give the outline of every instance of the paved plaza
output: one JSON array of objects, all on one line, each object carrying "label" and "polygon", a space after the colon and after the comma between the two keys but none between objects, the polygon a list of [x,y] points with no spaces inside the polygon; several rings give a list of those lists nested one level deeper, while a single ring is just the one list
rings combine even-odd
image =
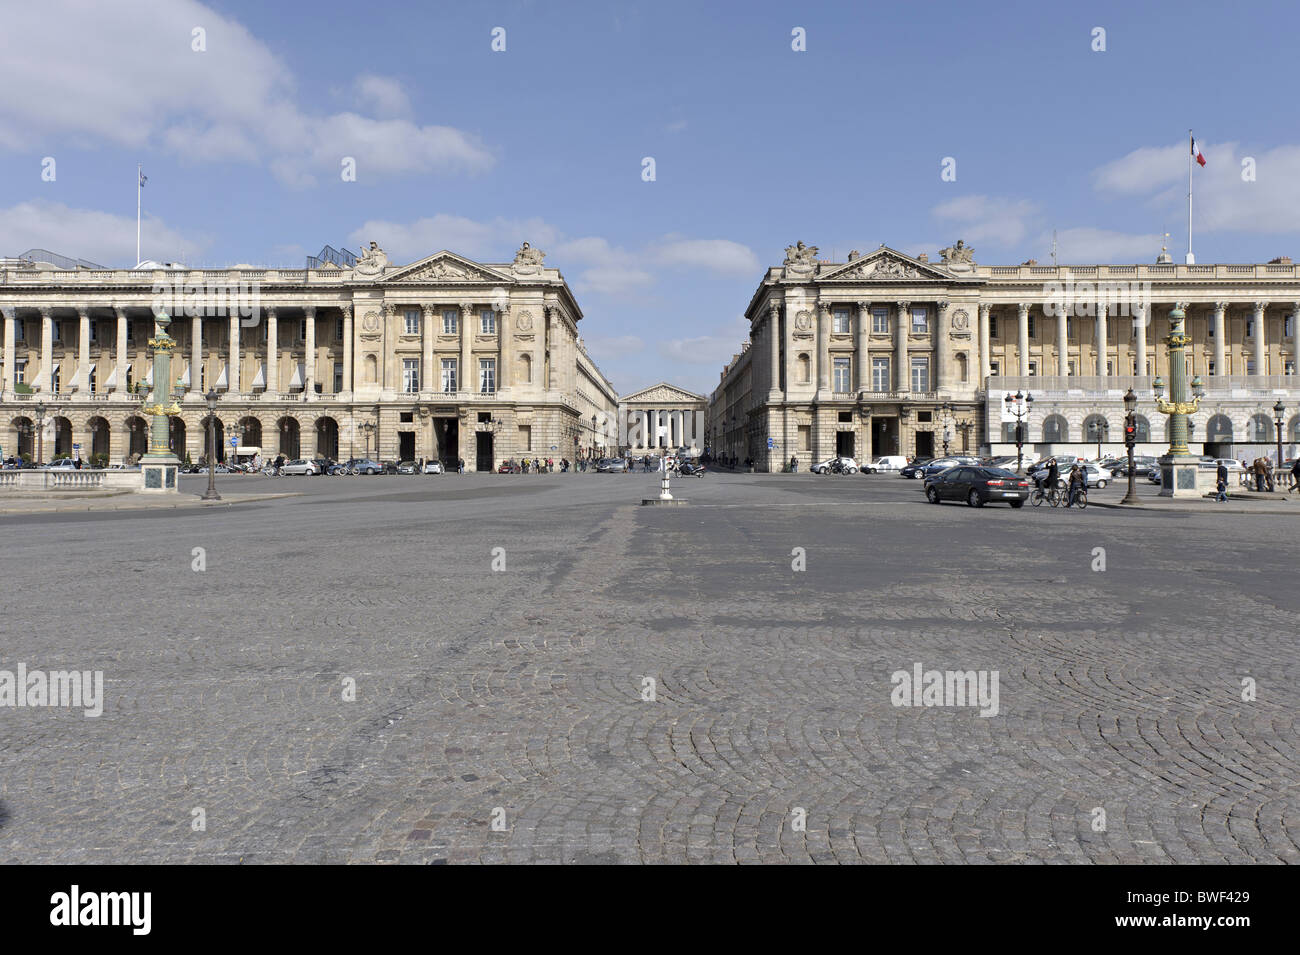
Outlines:
[{"label": "paved plaza", "polygon": [[[0,707],[0,862],[643,862],[1300,862],[1297,521],[1277,513],[928,506],[918,483],[889,476],[716,475],[673,483],[686,508],[638,507],[657,492],[658,475],[489,475],[280,479],[227,477],[218,486],[231,494],[298,492],[228,507],[15,514],[1,517],[0,670],[103,670],[103,715],[68,708]],[[922,670],[997,672],[996,715],[969,705],[900,706],[892,673]],[[1093,493],[1094,502],[1118,501],[1123,487]],[[198,494],[207,479],[185,478],[182,491]]]}]

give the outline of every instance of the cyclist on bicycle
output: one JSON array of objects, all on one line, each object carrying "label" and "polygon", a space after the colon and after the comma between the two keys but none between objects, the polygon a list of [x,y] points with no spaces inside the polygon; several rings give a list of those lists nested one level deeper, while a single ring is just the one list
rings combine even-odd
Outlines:
[{"label": "cyclist on bicycle", "polygon": [[1086,478],[1084,468],[1076,464],[1071,471],[1069,479],[1069,494],[1066,506],[1068,507],[1076,503],[1079,493],[1086,493]]},{"label": "cyclist on bicycle", "polygon": [[1040,471],[1036,480],[1039,490],[1054,490],[1059,480],[1059,468],[1057,460],[1054,458],[1049,459],[1045,477],[1044,472]]}]

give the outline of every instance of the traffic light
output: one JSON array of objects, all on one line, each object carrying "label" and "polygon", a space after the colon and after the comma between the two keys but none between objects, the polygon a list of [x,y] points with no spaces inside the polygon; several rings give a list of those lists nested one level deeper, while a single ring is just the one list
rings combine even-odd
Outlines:
[{"label": "traffic light", "polygon": [[1131,447],[1136,443],[1136,428],[1134,423],[1125,423],[1124,433],[1126,446]]}]

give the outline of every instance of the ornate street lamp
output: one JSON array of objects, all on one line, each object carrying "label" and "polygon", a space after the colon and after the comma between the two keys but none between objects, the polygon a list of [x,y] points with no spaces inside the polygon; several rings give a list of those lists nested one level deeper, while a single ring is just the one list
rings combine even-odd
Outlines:
[{"label": "ornate street lamp", "polygon": [[1097,458],[1099,463],[1101,458],[1101,447],[1103,439],[1108,436],[1109,430],[1109,425],[1107,421],[1104,420],[1100,421],[1094,421],[1091,426],[1092,435],[1097,444]]},{"label": "ornate street lamp", "polygon": [[370,459],[370,440],[371,436],[376,430],[376,426],[374,422],[366,421],[361,424],[360,428],[365,436],[366,440],[366,458]]},{"label": "ornate street lamp", "polygon": [[[1274,420],[1277,438],[1277,467],[1280,471],[1283,462],[1282,451],[1282,431],[1285,419],[1286,408],[1280,398],[1273,407]],[[1280,486],[1282,480],[1278,480],[1277,485]]]},{"label": "ornate street lamp", "polygon": [[1160,458],[1162,477],[1161,497],[1199,497],[1197,485],[1199,460],[1191,455],[1188,447],[1189,417],[1197,411],[1204,393],[1199,377],[1195,377],[1191,383],[1193,393],[1189,401],[1185,354],[1189,339],[1185,332],[1185,313],[1180,302],[1169,314],[1171,330],[1167,339],[1169,376],[1169,400],[1162,397],[1164,384],[1158,377],[1153,383],[1157,409],[1169,417],[1170,444],[1167,453]]},{"label": "ornate street lamp", "polygon": [[1016,418],[1017,473],[1023,473],[1023,449],[1025,434],[1024,419],[1028,417],[1034,399],[1032,394],[1022,393],[1019,389],[1014,396],[1006,395],[1004,401],[1008,412]]},{"label": "ornate street lamp", "polygon": [[218,399],[218,393],[212,387],[205,396],[208,412],[204,419],[207,425],[207,449],[209,485],[201,499],[207,501],[222,500],[215,487],[215,465],[216,457],[215,428],[216,416],[215,411]]},{"label": "ornate street lamp", "polygon": [[152,395],[153,404],[145,403],[140,410],[152,418],[148,450],[141,460],[145,490],[174,491],[177,487],[177,475],[180,463],[170,447],[171,418],[181,414],[181,410],[172,393],[173,382],[170,370],[171,353],[177,343],[167,334],[171,320],[165,312],[160,312],[154,317],[158,331],[156,337],[149,339],[148,345],[153,357],[154,390]]},{"label": "ornate street lamp", "polygon": [[37,459],[36,466],[41,468],[44,464],[43,457],[43,424],[47,411],[46,405],[42,402],[38,402],[35,409],[36,418],[37,442]]},{"label": "ornate street lamp", "polygon": [[1137,504],[1138,500],[1136,495],[1134,465],[1134,452],[1136,440],[1136,410],[1138,399],[1131,386],[1123,398],[1125,413],[1125,422],[1124,427],[1128,466],[1127,470],[1128,486],[1127,494],[1121,503],[1133,505]]}]

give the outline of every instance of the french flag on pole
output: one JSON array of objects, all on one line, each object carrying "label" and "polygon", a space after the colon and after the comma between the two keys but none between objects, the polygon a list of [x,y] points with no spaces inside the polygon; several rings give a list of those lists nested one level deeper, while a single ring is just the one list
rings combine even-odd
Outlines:
[{"label": "french flag on pole", "polygon": [[1192,156],[1199,165],[1203,167],[1206,165],[1206,160],[1196,143],[1194,137],[1192,137],[1190,147]]}]

